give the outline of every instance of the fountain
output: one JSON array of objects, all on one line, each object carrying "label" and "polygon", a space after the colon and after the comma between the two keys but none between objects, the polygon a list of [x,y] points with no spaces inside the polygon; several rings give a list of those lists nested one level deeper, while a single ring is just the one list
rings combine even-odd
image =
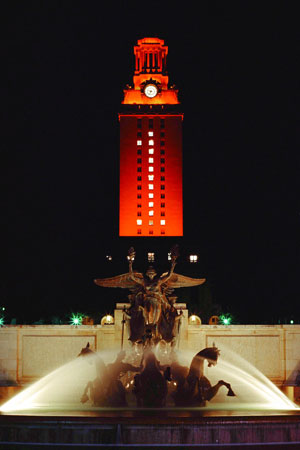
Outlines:
[{"label": "fountain", "polygon": [[[132,291],[130,307],[123,310],[121,351],[111,352],[94,352],[88,342],[76,359],[53,371],[2,405],[0,409],[2,424],[0,442],[10,442],[3,431],[9,428],[14,441],[23,443],[31,439],[35,442],[42,442],[49,439],[47,421],[55,431],[55,442],[77,442],[83,444],[98,442],[113,446],[135,444],[153,444],[153,438],[159,445],[216,445],[236,442],[259,444],[270,442],[300,442],[299,408],[259,371],[223,345],[219,350],[215,345],[199,350],[197,354],[177,349],[182,312],[174,307],[176,299],[171,293],[177,287],[201,284],[206,280],[189,278],[174,272],[179,250],[175,247],[171,253],[171,270],[159,276],[151,266],[144,275],[132,270],[135,253],[133,247],[128,252],[129,273],[111,278],[94,280],[97,285],[128,288]],[[20,431],[20,423],[24,424],[29,418],[39,432],[32,438]],[[72,434],[62,436],[60,431],[66,415],[71,424]],[[131,348],[125,352],[123,348],[125,327],[127,327]],[[89,437],[82,438],[83,430],[88,430]],[[280,436],[274,432],[274,428],[282,430]],[[178,423],[181,431],[178,435]]]}]

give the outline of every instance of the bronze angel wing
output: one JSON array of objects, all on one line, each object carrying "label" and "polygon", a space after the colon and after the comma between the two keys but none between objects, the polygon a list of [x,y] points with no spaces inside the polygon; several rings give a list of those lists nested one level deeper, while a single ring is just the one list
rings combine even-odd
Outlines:
[{"label": "bronze angel wing", "polygon": [[170,278],[166,281],[167,288],[175,288],[186,287],[195,286],[203,284],[206,280],[205,278],[197,279],[199,278],[193,278],[178,274],[174,273],[173,273]]},{"label": "bronze angel wing", "polygon": [[[129,273],[128,273],[120,275],[109,278],[97,279],[94,280],[95,284],[99,286],[104,287],[122,288],[133,289],[141,285],[136,281],[132,280]],[[142,281],[143,277],[142,273],[134,272],[134,276]]]}]

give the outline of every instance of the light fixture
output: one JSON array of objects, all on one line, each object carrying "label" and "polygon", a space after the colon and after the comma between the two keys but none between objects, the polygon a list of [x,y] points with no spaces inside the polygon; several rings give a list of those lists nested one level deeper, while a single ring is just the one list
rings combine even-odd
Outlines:
[{"label": "light fixture", "polygon": [[102,318],[100,323],[102,324],[100,325],[113,325],[114,323],[114,319],[112,315],[108,314],[103,317]]}]

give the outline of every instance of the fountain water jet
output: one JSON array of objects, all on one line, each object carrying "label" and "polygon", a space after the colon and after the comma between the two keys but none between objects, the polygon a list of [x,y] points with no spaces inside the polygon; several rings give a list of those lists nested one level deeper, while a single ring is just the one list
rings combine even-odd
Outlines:
[{"label": "fountain water jet", "polygon": [[[95,408],[90,403],[82,405],[80,400],[85,384],[97,376],[94,364],[89,364],[88,358],[77,358],[50,373],[2,405],[0,409],[1,413],[31,412],[38,414],[47,411],[74,411],[105,410],[105,407]],[[225,353],[236,360],[236,364],[220,358],[216,367],[204,369],[212,382],[223,378],[230,379],[237,397],[227,397],[225,390],[221,389],[215,397],[201,409],[220,410],[258,410],[267,412],[273,410],[299,410],[296,405],[292,402],[272,383],[268,379],[249,363],[226,349]],[[133,374],[124,384],[128,391],[127,395],[131,409],[135,409],[132,391]],[[190,352],[177,352],[181,364],[189,365],[194,355]],[[169,393],[166,406],[174,409],[174,403],[170,394],[174,391],[174,381],[168,381],[168,387]],[[102,352],[98,354],[106,364],[111,363],[117,353]]]}]

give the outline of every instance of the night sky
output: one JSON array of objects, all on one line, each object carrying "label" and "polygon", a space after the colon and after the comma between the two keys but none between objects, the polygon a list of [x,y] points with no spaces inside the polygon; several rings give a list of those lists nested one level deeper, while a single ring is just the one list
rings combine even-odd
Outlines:
[{"label": "night sky", "polygon": [[[118,240],[118,176],[119,126],[117,117],[125,85],[132,82],[134,66],[133,47],[140,38],[154,36],[164,39],[169,48],[167,63],[171,83],[178,87],[184,113],[184,239],[174,240],[181,246],[194,245],[201,261],[192,274],[206,277],[213,303],[218,304],[223,312],[231,312],[239,323],[276,323],[292,319],[300,322],[299,255],[299,136],[296,131],[296,107],[299,72],[299,38],[296,11],[284,3],[261,6],[261,2],[242,2],[234,7],[225,2],[187,2],[187,6],[174,2],[115,2],[109,7],[103,2],[43,1],[39,2],[8,2],[6,12],[2,11],[2,104],[4,132],[1,148],[2,212],[0,292],[8,323],[15,317],[18,323],[31,323],[40,319],[51,324],[51,317],[78,311],[100,314],[113,309],[118,297],[117,293],[105,294],[92,282],[95,277],[107,276],[105,252],[130,244],[130,240]],[[112,265],[110,275],[127,272],[125,256],[115,273]]]}]

